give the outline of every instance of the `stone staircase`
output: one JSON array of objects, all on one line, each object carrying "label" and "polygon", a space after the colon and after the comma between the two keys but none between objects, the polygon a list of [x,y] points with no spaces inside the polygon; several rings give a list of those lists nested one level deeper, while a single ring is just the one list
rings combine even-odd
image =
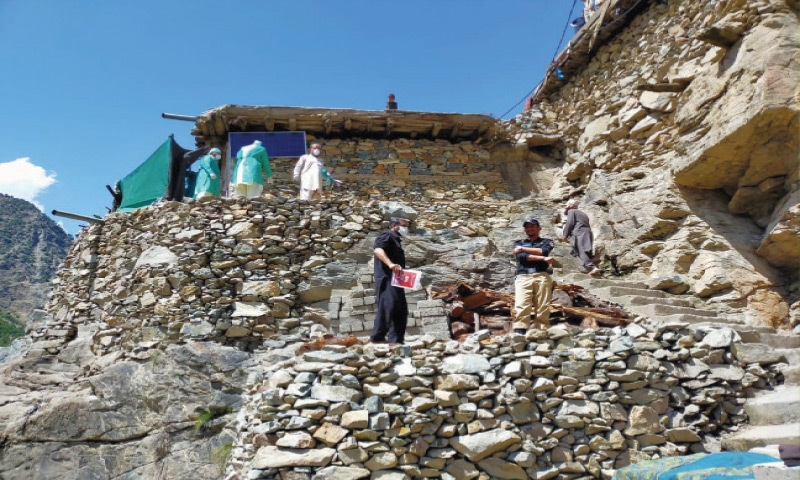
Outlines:
[{"label": "stone staircase", "polygon": [[683,322],[693,324],[700,324],[718,322],[741,324],[741,319],[736,316],[727,315],[723,320],[717,311],[706,308],[698,308],[696,299],[692,297],[683,295],[673,295],[660,290],[649,289],[645,283],[634,281],[611,278],[595,278],[585,274],[577,273],[556,276],[562,283],[570,283],[582,286],[598,297],[622,305],[628,312],[669,323]]},{"label": "stone staircase", "polygon": [[559,283],[570,283],[582,286],[592,294],[602,299],[622,305],[629,312],[666,323],[688,323],[690,328],[699,328],[715,325],[724,325],[736,331],[740,336],[743,343],[762,344],[767,345],[772,353],[782,356],[785,361],[780,368],[784,376],[784,383],[768,390],[761,390],[746,401],[745,410],[749,419],[748,425],[734,434],[723,439],[721,445],[723,450],[748,450],[752,448],[783,444],[800,444],[800,336],[780,334],[770,327],[757,327],[745,325],[743,319],[736,314],[722,313],[700,305],[699,299],[686,295],[674,295],[658,290],[649,289],[645,283],[613,278],[595,278],[581,273],[556,274]]}]

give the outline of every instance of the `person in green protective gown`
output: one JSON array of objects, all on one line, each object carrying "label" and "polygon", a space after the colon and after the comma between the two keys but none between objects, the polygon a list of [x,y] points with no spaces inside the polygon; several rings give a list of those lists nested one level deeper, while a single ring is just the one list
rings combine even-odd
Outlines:
[{"label": "person in green protective gown", "polygon": [[233,176],[231,184],[231,193],[235,196],[241,196],[247,198],[254,198],[260,196],[263,190],[263,183],[262,172],[268,179],[268,183],[272,183],[272,179],[273,173],[270,166],[270,162],[268,152],[263,146],[261,141],[257,140],[251,144],[243,147],[237,152],[237,162],[233,172]]},{"label": "person in green protective gown", "polygon": [[218,148],[213,148],[205,155],[200,160],[200,166],[197,173],[194,193],[194,197],[198,199],[206,197],[219,197],[221,193],[221,184],[219,162],[221,158],[221,150]]}]

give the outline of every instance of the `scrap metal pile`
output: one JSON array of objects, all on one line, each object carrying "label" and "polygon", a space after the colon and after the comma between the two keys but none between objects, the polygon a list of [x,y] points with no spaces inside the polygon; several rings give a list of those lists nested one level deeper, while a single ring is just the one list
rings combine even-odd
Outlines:
[{"label": "scrap metal pile", "polygon": [[[512,314],[514,303],[514,295],[471,286],[462,281],[442,291],[432,291],[432,298],[443,300],[446,304],[449,325],[452,338],[459,339],[478,330],[487,329],[496,335],[502,335],[511,330]],[[602,300],[591,294],[579,285],[563,284],[554,287],[551,309],[550,324],[564,322],[586,328],[594,328],[624,326],[632,322],[632,316],[619,305]]]}]

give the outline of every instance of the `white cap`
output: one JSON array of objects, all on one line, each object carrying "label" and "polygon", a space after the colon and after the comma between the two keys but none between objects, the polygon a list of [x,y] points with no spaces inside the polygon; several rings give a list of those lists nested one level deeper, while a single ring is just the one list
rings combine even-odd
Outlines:
[{"label": "white cap", "polygon": [[566,204],[568,206],[573,206],[577,207],[579,205],[579,201],[578,200],[573,198],[574,199],[569,199]]}]

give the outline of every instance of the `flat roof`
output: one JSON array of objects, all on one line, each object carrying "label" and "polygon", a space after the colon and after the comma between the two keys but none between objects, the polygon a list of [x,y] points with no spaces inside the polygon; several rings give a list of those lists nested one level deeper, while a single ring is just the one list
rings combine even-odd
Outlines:
[{"label": "flat roof", "polygon": [[467,141],[482,143],[505,139],[507,135],[501,121],[489,115],[478,114],[445,113],[396,110],[384,110],[380,111],[315,107],[225,105],[208,110],[197,117],[192,133],[201,145],[215,137],[226,137],[229,132],[256,132],[305,131],[321,137],[331,137],[350,138],[354,137],[379,138],[400,138],[446,140],[453,142]]}]

